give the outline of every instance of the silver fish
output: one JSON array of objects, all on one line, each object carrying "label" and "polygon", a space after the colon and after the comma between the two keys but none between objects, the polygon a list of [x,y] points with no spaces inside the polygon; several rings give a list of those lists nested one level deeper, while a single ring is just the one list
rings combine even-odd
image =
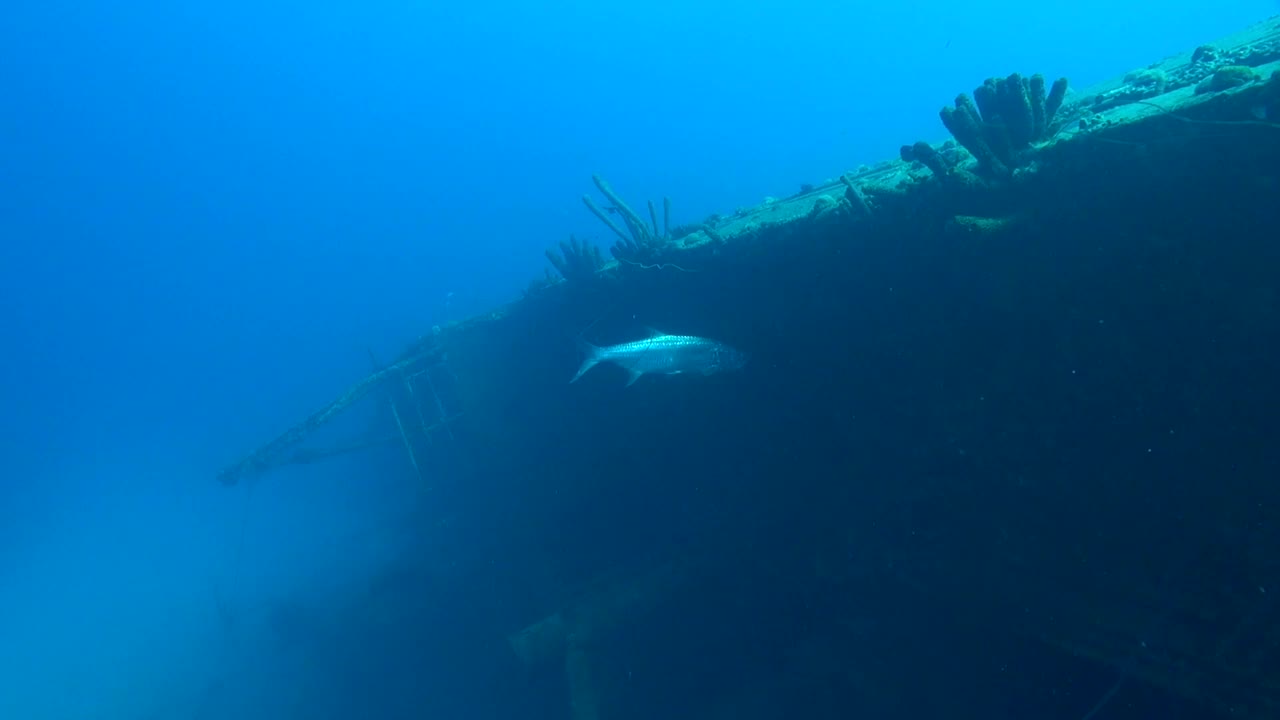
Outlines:
[{"label": "silver fish", "polygon": [[599,363],[612,363],[629,372],[628,387],[645,374],[674,375],[684,373],[697,373],[708,375],[723,371],[739,369],[746,364],[748,357],[745,353],[717,341],[695,336],[667,334],[651,330],[649,336],[643,339],[616,345],[599,347],[583,341],[578,341],[586,357],[577,373],[570,382],[574,382]]}]

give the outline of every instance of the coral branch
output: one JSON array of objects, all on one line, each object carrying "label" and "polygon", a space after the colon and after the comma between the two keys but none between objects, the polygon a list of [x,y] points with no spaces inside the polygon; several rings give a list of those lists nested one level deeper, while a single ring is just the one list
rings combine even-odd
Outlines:
[{"label": "coral branch", "polygon": [[567,281],[586,282],[594,278],[597,272],[604,264],[600,251],[596,246],[581,242],[572,234],[567,242],[561,241],[559,245],[559,255],[553,250],[545,250],[546,257],[559,274]]},{"label": "coral branch", "polygon": [[653,236],[648,231],[639,215],[626,204],[599,175],[592,175],[593,181],[602,194],[612,203],[613,207],[622,217],[626,225],[632,234],[634,240],[638,243],[643,243]]},{"label": "coral branch", "polygon": [[[663,197],[663,223],[660,231],[656,204],[650,200],[647,204],[649,219],[647,223],[618,196],[600,176],[592,175],[593,182],[610,203],[610,207],[603,209],[594,203],[589,196],[584,196],[583,201],[591,212],[611,229],[620,240],[609,249],[615,258],[637,265],[647,264],[657,256],[668,241],[675,239],[670,223],[671,200]],[[626,227],[625,232],[606,212],[620,215]]]},{"label": "coral branch", "polygon": [[582,199],[587,208],[611,230],[621,239],[625,242],[631,241],[631,238],[610,218],[605,213],[593,200],[589,195],[583,195]]},{"label": "coral branch", "polygon": [[1044,76],[1036,74],[1028,79],[1015,72],[1006,78],[991,78],[974,90],[972,99],[962,93],[956,98],[954,108],[943,108],[940,113],[941,120],[951,134],[978,161],[978,172],[991,180],[1007,176],[1011,170],[1024,164],[1028,151],[1036,143],[1046,141],[1054,132],[1054,118],[1064,101],[1068,83],[1064,77],[1056,80],[1046,93]]}]

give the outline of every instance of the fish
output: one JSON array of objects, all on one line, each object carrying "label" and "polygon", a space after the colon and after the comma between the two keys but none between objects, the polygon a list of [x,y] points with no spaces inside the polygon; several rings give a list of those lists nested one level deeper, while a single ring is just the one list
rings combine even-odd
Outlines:
[{"label": "fish", "polygon": [[742,368],[750,358],[747,354],[735,348],[712,339],[688,335],[672,335],[650,329],[647,338],[610,346],[597,346],[579,338],[578,343],[585,356],[580,367],[569,383],[575,382],[598,364],[609,363],[619,366],[628,373],[627,387],[633,384],[645,374],[673,375],[686,373],[708,375]]}]

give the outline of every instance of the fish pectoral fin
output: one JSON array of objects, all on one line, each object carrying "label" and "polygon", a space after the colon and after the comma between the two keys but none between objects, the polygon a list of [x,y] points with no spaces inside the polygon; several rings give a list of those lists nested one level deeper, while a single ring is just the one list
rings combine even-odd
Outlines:
[{"label": "fish pectoral fin", "polygon": [[643,373],[635,370],[628,370],[628,380],[624,386],[628,387],[632,385],[641,377]]}]

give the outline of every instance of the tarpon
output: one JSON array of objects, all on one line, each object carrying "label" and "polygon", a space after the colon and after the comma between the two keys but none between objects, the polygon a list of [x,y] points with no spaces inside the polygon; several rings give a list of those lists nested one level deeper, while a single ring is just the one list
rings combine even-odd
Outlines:
[{"label": "tarpon", "polygon": [[570,382],[574,382],[599,363],[611,363],[625,369],[629,376],[628,387],[645,374],[672,375],[686,373],[696,373],[707,375],[740,368],[746,364],[748,356],[739,350],[711,339],[686,335],[672,335],[650,330],[650,335],[643,339],[611,346],[596,346],[581,340],[579,342],[585,357],[577,373]]}]

